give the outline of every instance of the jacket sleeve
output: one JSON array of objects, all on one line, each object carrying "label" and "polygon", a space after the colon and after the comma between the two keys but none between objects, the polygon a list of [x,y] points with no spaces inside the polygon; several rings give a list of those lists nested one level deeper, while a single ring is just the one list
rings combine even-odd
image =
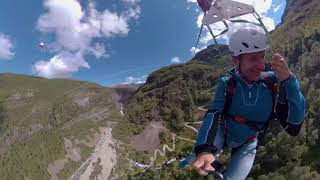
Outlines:
[{"label": "jacket sleeve", "polygon": [[280,118],[280,122],[282,126],[289,134],[293,136],[297,136],[299,133],[304,120],[305,112],[305,102],[304,97],[301,92],[300,89],[299,82],[296,77],[296,76],[292,74],[289,79],[284,81],[280,83],[280,88],[277,106],[276,107],[276,113],[279,120]]},{"label": "jacket sleeve", "polygon": [[221,78],[218,84],[216,89],[214,98],[211,104],[210,105],[209,109],[203,118],[203,122],[200,129],[197,139],[195,148],[194,149],[195,154],[197,155],[203,152],[215,153],[217,149],[214,145],[214,141],[217,129],[218,124],[218,120],[220,116],[220,114],[224,106],[224,100],[225,84],[226,78]]}]

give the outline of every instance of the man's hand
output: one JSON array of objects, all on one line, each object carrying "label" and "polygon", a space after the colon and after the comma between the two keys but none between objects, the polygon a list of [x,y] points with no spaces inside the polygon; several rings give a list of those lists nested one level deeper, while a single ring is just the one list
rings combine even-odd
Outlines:
[{"label": "man's hand", "polygon": [[277,53],[278,54],[274,54],[272,58],[271,65],[272,70],[273,70],[281,82],[282,81],[287,80],[291,75],[292,74],[289,67],[287,62],[285,60],[281,55]]},{"label": "man's hand", "polygon": [[191,165],[193,169],[197,171],[200,175],[206,175],[211,171],[215,171],[215,170],[211,165],[215,160],[214,155],[210,153],[204,152],[205,153],[200,153],[197,157],[195,161],[193,161]]}]

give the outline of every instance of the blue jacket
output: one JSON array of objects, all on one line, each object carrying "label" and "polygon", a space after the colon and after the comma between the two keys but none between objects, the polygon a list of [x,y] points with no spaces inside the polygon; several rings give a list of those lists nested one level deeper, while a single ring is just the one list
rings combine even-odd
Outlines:
[{"label": "blue jacket", "polygon": [[[273,110],[272,93],[262,79],[249,85],[236,73],[236,68],[231,68],[228,72],[236,81],[236,89],[232,98],[232,102],[229,109],[228,114],[244,117],[248,120],[267,123]],[[280,83],[277,107],[276,112],[284,129],[290,134],[295,136],[299,133],[305,114],[305,100],[300,90],[299,83],[296,77],[292,74],[290,78]],[[213,146],[214,140],[213,129],[218,120],[220,114],[224,108],[225,92],[227,86],[227,82],[230,77],[222,77],[218,83],[213,101],[210,105],[210,109],[204,118],[198,136],[195,149],[195,153],[198,154],[202,152],[210,152],[214,153],[215,148]],[[258,133],[258,130],[229,119],[232,117],[226,117],[227,134],[226,143],[227,146],[233,148],[240,146],[246,142],[248,138]],[[262,76],[269,76],[273,81],[277,80],[273,72],[269,71],[270,72],[263,72]]]}]

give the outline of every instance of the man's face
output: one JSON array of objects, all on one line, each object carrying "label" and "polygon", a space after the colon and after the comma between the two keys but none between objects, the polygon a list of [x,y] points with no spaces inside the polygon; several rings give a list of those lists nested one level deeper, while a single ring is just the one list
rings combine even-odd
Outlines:
[{"label": "man's face", "polygon": [[256,81],[260,79],[260,75],[261,73],[265,68],[265,62],[266,64],[265,55],[265,51],[260,51],[262,52],[249,53],[240,55],[239,60],[239,69],[241,73],[247,80],[252,81]]}]

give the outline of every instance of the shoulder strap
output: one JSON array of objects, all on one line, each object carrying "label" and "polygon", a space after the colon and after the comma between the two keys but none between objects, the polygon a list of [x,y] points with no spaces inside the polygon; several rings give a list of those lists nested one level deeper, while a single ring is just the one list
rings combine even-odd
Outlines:
[{"label": "shoulder strap", "polygon": [[[227,80],[224,96],[225,94],[224,102],[224,106],[221,115],[220,120],[226,123],[225,118],[228,114],[228,112],[232,103],[233,96],[235,92],[236,88],[236,80],[232,77],[231,77]],[[224,141],[223,148],[227,147],[227,125],[225,125],[224,132]]]},{"label": "shoulder strap", "polygon": [[[272,95],[272,103],[273,101],[272,107],[272,109],[273,111],[276,105],[276,101],[278,90],[278,84],[270,77],[265,77],[263,80],[264,83],[268,88]],[[275,112],[272,112],[270,119],[276,118],[275,117]]]},{"label": "shoulder strap", "polygon": [[232,77],[227,80],[226,90],[225,88],[225,94],[224,107],[222,111],[222,115],[224,116],[224,115],[228,114],[229,109],[232,103],[232,99],[236,89],[236,80]]},{"label": "shoulder strap", "polygon": [[272,95],[272,100],[273,104],[272,107],[272,111],[266,124],[262,131],[259,133],[258,138],[258,142],[257,149],[262,145],[264,144],[265,138],[266,133],[269,126],[270,121],[276,117],[274,110],[275,105],[278,91],[278,84],[270,77],[265,77],[263,80],[263,81],[266,85],[270,91]]},{"label": "shoulder strap", "polygon": [[273,99],[276,94],[278,90],[278,86],[277,82],[276,82],[270,77],[265,77],[263,80],[263,81],[266,85],[272,94]]}]

